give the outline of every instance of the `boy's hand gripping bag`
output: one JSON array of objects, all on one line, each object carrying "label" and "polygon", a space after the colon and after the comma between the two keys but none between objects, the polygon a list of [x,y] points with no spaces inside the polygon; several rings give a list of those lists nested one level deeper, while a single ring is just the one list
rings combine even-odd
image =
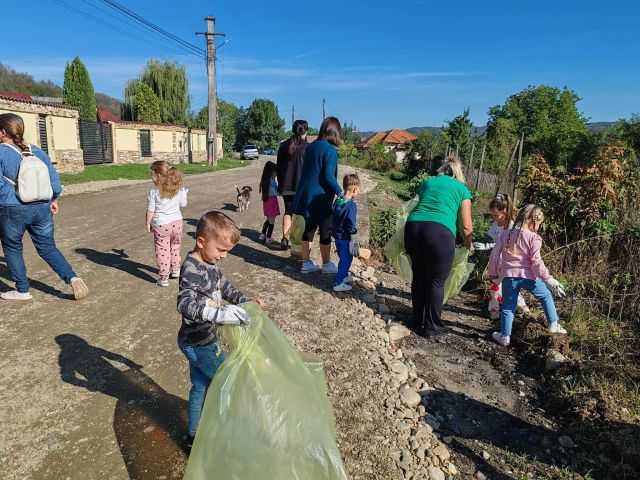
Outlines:
[{"label": "boy's hand gripping bag", "polygon": [[319,362],[305,362],[285,336],[256,304],[243,305],[252,320],[246,328],[225,326],[221,329],[223,340],[230,350],[222,366],[213,379],[208,391],[201,419],[185,475],[185,480],[284,480],[346,480],[347,476],[335,438],[335,426],[332,409],[327,397],[326,380]]},{"label": "boy's hand gripping bag", "polygon": [[[412,280],[412,267],[411,260],[405,249],[404,238],[404,231],[407,218],[418,202],[418,196],[404,204],[398,218],[396,231],[385,247],[384,252],[387,259],[401,277],[406,281],[410,283]],[[470,254],[469,250],[463,247],[456,248],[454,260],[451,271],[445,285],[445,290],[444,303],[459,293],[464,285],[468,280],[476,265],[467,262]]]},{"label": "boy's hand gripping bag", "polygon": [[300,246],[306,226],[306,222],[304,216],[298,214],[294,214],[292,220],[292,225],[290,235],[290,241],[292,245],[296,246]]}]

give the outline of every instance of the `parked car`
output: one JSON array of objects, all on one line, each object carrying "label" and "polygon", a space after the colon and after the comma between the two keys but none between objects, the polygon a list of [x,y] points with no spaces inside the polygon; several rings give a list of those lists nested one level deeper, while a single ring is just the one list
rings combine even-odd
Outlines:
[{"label": "parked car", "polygon": [[275,150],[271,148],[266,148],[262,150],[262,154],[271,156],[275,155]]},{"label": "parked car", "polygon": [[241,154],[242,158],[247,160],[251,159],[255,159],[259,158],[259,152],[256,146],[248,144],[243,147]]}]

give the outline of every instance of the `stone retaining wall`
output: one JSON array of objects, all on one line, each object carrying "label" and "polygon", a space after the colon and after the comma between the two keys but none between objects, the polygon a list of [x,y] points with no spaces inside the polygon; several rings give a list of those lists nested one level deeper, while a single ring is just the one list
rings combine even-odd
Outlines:
[{"label": "stone retaining wall", "polygon": [[59,173],[79,173],[83,171],[85,167],[84,168],[83,151],[78,149],[76,150],[55,150],[56,168]]}]

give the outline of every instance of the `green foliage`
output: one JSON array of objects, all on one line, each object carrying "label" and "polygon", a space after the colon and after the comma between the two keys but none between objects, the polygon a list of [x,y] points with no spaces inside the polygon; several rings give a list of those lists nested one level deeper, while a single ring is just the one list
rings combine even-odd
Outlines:
[{"label": "green foliage", "polygon": [[524,155],[541,154],[548,160],[552,167],[561,166],[568,170],[574,150],[588,130],[586,119],[577,109],[577,103],[580,99],[574,92],[566,88],[561,90],[547,85],[528,88],[508,98],[504,105],[494,106],[489,110],[488,137],[491,144],[502,148],[506,145],[514,145],[515,141],[523,132],[525,136]]},{"label": "green foliage", "polygon": [[[218,100],[218,122],[217,124],[218,132],[223,135],[223,148],[225,152],[232,152],[236,144],[238,133],[238,123],[241,113],[241,109],[232,103],[222,100]],[[194,128],[208,129],[208,107],[203,107],[191,122],[191,126]]]},{"label": "green foliage", "polygon": [[11,68],[0,63],[0,91],[9,91],[29,94],[36,96],[61,97],[62,93],[62,89],[57,85],[50,81],[35,81],[31,75],[17,72]]},{"label": "green foliage", "polygon": [[94,89],[88,71],[78,56],[71,63],[67,63],[64,75],[63,96],[65,104],[78,107],[80,111],[80,118],[86,120],[91,120],[95,121],[97,112],[96,107],[96,101]]},{"label": "green foliage", "polygon": [[392,171],[389,176],[390,176],[391,180],[396,181],[403,181],[407,179],[407,175],[404,172],[400,171]]},{"label": "green foliage", "polygon": [[410,179],[406,187],[406,194],[404,199],[409,200],[414,198],[418,193],[418,192],[425,180],[429,179],[429,173],[425,171],[421,171]]},{"label": "green foliage", "polygon": [[640,157],[640,115],[635,114],[630,118],[632,119],[622,121],[621,130],[622,128],[622,138],[628,146],[634,150],[636,156]]},{"label": "green foliage", "polygon": [[285,136],[284,126],[285,122],[280,116],[277,107],[273,101],[265,99],[255,99],[248,110],[241,112],[238,119],[239,127],[239,131],[238,140],[239,144],[251,143],[256,145],[260,148],[276,148],[280,142]]},{"label": "green foliage", "polygon": [[359,154],[357,149],[353,143],[347,143],[345,142],[338,147],[338,151],[339,159],[348,164],[351,164],[352,161],[357,158],[358,154]]},{"label": "green foliage", "polygon": [[150,87],[142,81],[136,80],[130,80],[125,88],[124,95],[124,101],[122,105],[122,118],[125,120],[136,121],[148,123],[161,123],[160,108],[160,100]]},{"label": "green foliage", "polygon": [[370,239],[372,246],[381,248],[385,246],[392,236],[395,234],[399,213],[397,209],[391,208],[376,213],[371,217],[370,235]]},{"label": "green foliage", "polygon": [[435,135],[432,131],[424,130],[418,134],[418,138],[411,145],[407,154],[404,167],[408,174],[414,175],[422,171],[432,171],[436,163],[440,163],[446,152],[445,152],[447,141],[442,134]]},{"label": "green foliage", "polygon": [[393,169],[397,166],[396,161],[396,155],[392,152],[387,152],[384,145],[380,144],[376,144],[366,149],[363,153],[363,157],[367,168],[381,172],[387,172]]},{"label": "green foliage", "polygon": [[150,87],[160,100],[160,118],[162,123],[167,123],[181,125],[186,125],[190,106],[189,89],[188,79],[185,68],[174,62],[161,62],[153,59],[148,61],[140,80]]},{"label": "green foliage", "polygon": [[342,125],[342,138],[344,142],[353,145],[358,145],[361,141],[361,137],[357,132],[357,128],[352,122],[347,124]]},{"label": "green foliage", "polygon": [[449,121],[443,129],[441,134],[443,141],[451,147],[452,151],[457,151],[461,158],[467,158],[469,153],[470,155],[472,138],[473,124],[470,118],[470,109],[465,109],[462,115],[457,116],[453,120]]}]

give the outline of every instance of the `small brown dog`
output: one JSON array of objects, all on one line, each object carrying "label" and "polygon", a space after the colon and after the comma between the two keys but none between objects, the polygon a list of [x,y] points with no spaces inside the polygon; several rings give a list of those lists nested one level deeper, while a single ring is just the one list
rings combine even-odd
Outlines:
[{"label": "small brown dog", "polygon": [[237,199],[238,211],[242,213],[249,209],[250,202],[250,198],[252,190],[252,187],[248,186],[244,186],[240,188],[236,185],[235,187],[237,191]]}]

